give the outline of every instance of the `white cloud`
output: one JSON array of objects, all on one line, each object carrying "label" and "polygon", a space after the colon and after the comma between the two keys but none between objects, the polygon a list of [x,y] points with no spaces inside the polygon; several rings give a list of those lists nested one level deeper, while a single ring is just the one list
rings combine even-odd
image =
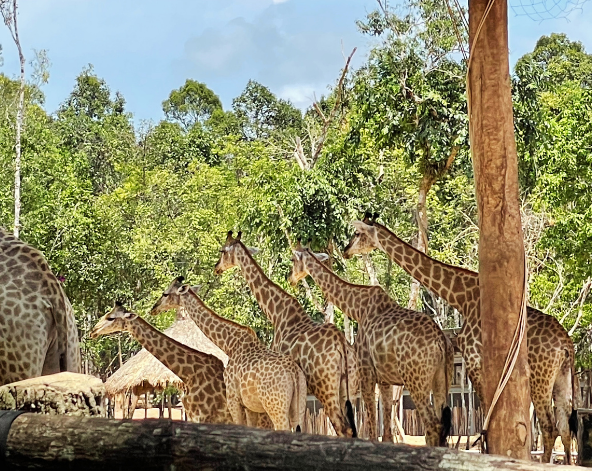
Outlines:
[{"label": "white cloud", "polygon": [[321,84],[316,85],[309,84],[292,84],[281,87],[277,92],[277,96],[283,99],[288,100],[297,107],[303,110],[311,106],[314,101],[319,98],[319,90],[320,90],[327,85]]},{"label": "white cloud", "polygon": [[[284,0],[273,0],[273,4],[251,19],[238,17],[220,27],[207,29],[185,43],[185,69],[195,79],[206,82],[214,91],[221,83],[242,83],[242,88],[250,78],[268,87],[280,97],[288,99],[301,108],[310,105],[316,92],[317,97],[327,93],[327,86],[335,82],[344,63],[342,47],[348,54],[354,45],[363,46],[365,40],[356,30],[353,18],[349,24],[340,19],[337,28],[331,22],[336,21],[333,8],[329,5],[302,8],[299,2],[288,2]],[[361,62],[364,53],[359,51],[356,55],[356,60]],[[223,96],[223,101],[228,105],[230,100]],[[234,96],[239,95],[241,90],[236,90]]]}]

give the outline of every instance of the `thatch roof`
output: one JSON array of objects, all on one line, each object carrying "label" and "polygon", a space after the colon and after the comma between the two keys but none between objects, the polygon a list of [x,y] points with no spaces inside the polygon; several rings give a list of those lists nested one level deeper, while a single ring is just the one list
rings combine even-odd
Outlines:
[{"label": "thatch roof", "polygon": [[[147,350],[143,349],[123,364],[121,368],[108,378],[105,384],[107,394],[112,395],[125,393],[132,390],[137,394],[156,389],[162,389],[170,385],[180,389],[184,386],[182,380],[167,368],[151,354]],[[191,319],[179,316],[172,326],[164,331],[165,334],[186,345],[202,352],[214,355],[227,365],[228,359],[227,355],[212,342],[197,326]]]}]

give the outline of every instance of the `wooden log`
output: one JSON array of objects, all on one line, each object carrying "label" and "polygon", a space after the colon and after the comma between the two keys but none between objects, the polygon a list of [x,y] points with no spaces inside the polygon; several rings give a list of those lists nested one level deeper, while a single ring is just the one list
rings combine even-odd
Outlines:
[{"label": "wooden log", "polygon": [[15,409],[45,414],[98,416],[105,416],[105,409],[104,405],[105,389],[101,380],[92,376],[68,372],[54,374],[28,379],[8,384],[0,387],[0,410],[8,410]]},{"label": "wooden log", "polygon": [[364,469],[421,471],[441,469],[473,471],[480,470],[510,470],[531,471],[547,469],[550,465],[544,465],[498,456],[470,454],[444,448],[412,447],[405,445],[369,442],[369,441],[255,429],[232,425],[197,424],[188,422],[151,419],[140,421],[79,417],[62,417],[33,414],[23,414],[14,421],[8,436],[6,462],[1,466],[3,470],[17,470],[33,467],[48,470],[67,469],[71,471],[116,470],[189,470],[241,469],[258,470],[297,470],[306,469],[327,471],[336,470],[343,471]]}]

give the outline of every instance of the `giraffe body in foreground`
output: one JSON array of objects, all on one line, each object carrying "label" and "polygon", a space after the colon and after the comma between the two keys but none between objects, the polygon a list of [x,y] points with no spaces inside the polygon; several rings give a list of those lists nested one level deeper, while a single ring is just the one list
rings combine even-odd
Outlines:
[{"label": "giraffe body in foreground", "polygon": [[288,430],[303,426],[306,403],[306,379],[300,368],[290,357],[270,350],[261,343],[253,330],[221,317],[208,308],[189,286],[183,283],[183,278],[179,277],[172,282],[152,309],[152,314],[183,307],[187,314],[212,341],[227,354],[229,359],[224,374],[226,389],[227,404],[234,423],[241,425],[257,426],[262,420],[261,415],[267,413],[276,430]]},{"label": "giraffe body in foreground", "polygon": [[338,436],[355,436],[355,428],[353,412],[349,398],[356,396],[359,389],[359,382],[357,370],[358,361],[353,347],[348,344],[343,333],[334,324],[320,324],[313,321],[294,297],[287,293],[267,277],[252,256],[249,249],[240,241],[240,232],[235,240],[230,231],[221,251],[221,256],[215,268],[215,273],[219,274],[235,266],[239,267],[259,305],[274,326],[273,350],[289,355],[300,365],[306,377],[309,392],[321,402]]},{"label": "giraffe body in foreground", "polygon": [[71,305],[60,283],[51,271],[47,262],[40,251],[25,243],[3,229],[0,229],[0,385],[42,375],[57,373],[63,371],[80,372],[81,364],[77,329]]},{"label": "giraffe body in foreground", "polygon": [[186,386],[182,400],[188,419],[194,422],[221,423],[231,423],[232,419],[228,411],[226,403],[226,390],[223,377],[224,367],[223,362],[215,356],[193,349],[169,337],[158,330],[136,314],[128,311],[118,303],[111,311],[100,319],[90,334],[91,338],[116,332],[127,331],[149,352],[180,378]]},{"label": "giraffe body in foreground", "polygon": [[[476,272],[443,263],[435,260],[404,242],[384,226],[374,221],[367,215],[364,220],[353,222],[356,232],[344,252],[345,257],[368,253],[375,249],[383,250],[391,259],[429,290],[441,297],[462,313],[464,322],[457,339],[458,345],[465,360],[469,377],[485,409],[487,405],[483,395],[483,382],[479,276]],[[577,431],[577,418],[576,411],[579,399],[579,388],[574,361],[575,353],[573,343],[557,319],[531,307],[527,307],[527,342],[530,377],[531,398],[542,429],[544,446],[543,462],[549,462],[557,435],[561,435],[567,458],[571,464],[571,433]]]},{"label": "giraffe body in foreground", "polygon": [[[321,262],[320,257],[326,254],[314,254],[307,248],[300,245],[293,252],[293,264],[290,282],[295,285],[309,274],[327,297],[325,298],[358,322],[360,346],[360,374],[362,378],[362,392],[366,408],[367,418],[376,439],[375,384],[404,385],[408,389],[426,429],[426,444],[430,446],[445,446],[450,427],[450,408],[443,413],[453,372],[453,351],[452,346],[441,330],[428,315],[403,308],[393,301],[380,286],[353,285],[340,278]],[[430,390],[433,394],[433,406],[430,401]]]}]

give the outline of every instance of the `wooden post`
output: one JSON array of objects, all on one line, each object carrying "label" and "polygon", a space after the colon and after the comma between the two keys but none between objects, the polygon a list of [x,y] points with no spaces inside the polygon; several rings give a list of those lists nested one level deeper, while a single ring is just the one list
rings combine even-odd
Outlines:
[{"label": "wooden post", "polygon": [[[508,49],[507,0],[495,0],[477,38],[477,31],[490,0],[469,0],[469,41],[472,46],[469,76],[471,142],[480,230],[479,261],[480,305],[483,349],[484,409],[486,413],[497,388],[519,319],[522,303],[525,274],[523,240],[519,207],[518,172],[510,84]],[[530,399],[526,338],[523,339],[514,370],[493,412],[487,434],[488,452],[522,459],[530,459],[529,403]]]},{"label": "wooden post", "polygon": [[370,468],[377,471],[404,469],[408,471],[453,470],[499,470],[532,471],[548,469],[549,465],[543,465],[501,457],[463,453],[452,449],[375,443],[368,441],[257,429],[231,425],[198,424],[189,422],[151,419],[139,421],[30,414],[23,414],[14,421],[8,435],[6,461],[2,466],[3,470],[35,469],[76,471],[117,470],[135,471],[248,469],[253,471],[296,470],[350,471]]}]

